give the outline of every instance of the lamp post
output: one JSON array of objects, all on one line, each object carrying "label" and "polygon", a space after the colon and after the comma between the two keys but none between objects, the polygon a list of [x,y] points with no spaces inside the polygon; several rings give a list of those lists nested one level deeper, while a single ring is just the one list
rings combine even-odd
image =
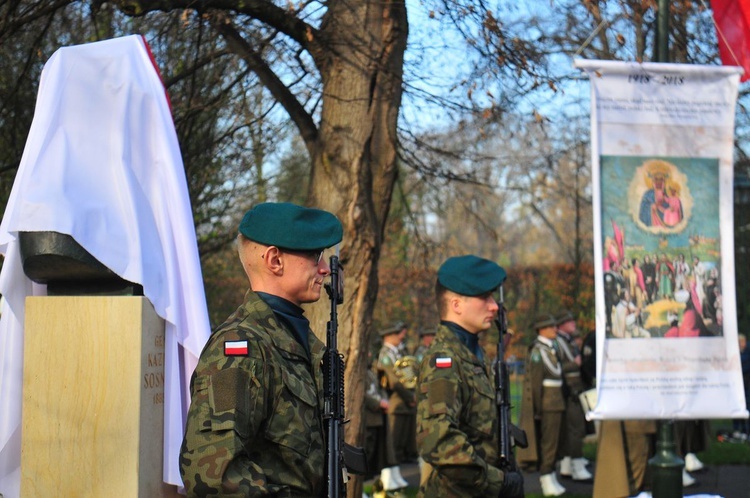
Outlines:
[{"label": "lamp post", "polygon": [[[652,498],[681,498],[683,489],[682,482],[682,470],[684,466],[684,462],[675,452],[676,447],[674,439],[674,421],[663,419],[658,421],[658,430],[656,450],[656,455],[648,461],[652,476]],[[658,0],[655,62],[669,63],[669,0]]]}]

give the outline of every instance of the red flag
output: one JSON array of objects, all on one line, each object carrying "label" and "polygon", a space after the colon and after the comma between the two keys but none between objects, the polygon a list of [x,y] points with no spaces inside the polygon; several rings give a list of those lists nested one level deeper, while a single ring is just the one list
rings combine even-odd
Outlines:
[{"label": "red flag", "polygon": [[624,250],[624,234],[615,222],[616,221],[612,220],[612,224],[613,228],[615,241],[617,245],[617,247],[619,254],[617,263],[621,265],[625,257]]},{"label": "red flag", "polygon": [[732,66],[741,66],[745,69],[740,81],[750,80],[750,0],[712,0],[711,5],[715,22],[717,27],[717,34],[720,57],[723,65]]}]

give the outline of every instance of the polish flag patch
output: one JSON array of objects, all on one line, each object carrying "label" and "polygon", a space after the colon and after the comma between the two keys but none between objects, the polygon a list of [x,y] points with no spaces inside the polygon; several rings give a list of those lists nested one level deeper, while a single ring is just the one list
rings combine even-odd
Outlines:
[{"label": "polish flag patch", "polygon": [[436,368],[451,368],[452,364],[452,358],[448,357],[440,357],[436,358],[435,363]]},{"label": "polish flag patch", "polygon": [[247,339],[242,341],[228,341],[224,342],[224,350],[225,356],[248,356],[248,343]]}]

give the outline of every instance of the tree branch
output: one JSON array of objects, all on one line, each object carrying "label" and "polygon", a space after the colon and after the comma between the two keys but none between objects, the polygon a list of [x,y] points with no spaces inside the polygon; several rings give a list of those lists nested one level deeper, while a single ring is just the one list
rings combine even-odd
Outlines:
[{"label": "tree branch", "polygon": [[[38,4],[30,7],[27,5],[21,7],[21,2],[14,2],[15,6],[11,4],[0,19],[0,39],[6,38],[25,26],[32,23],[36,20],[55,13],[59,10],[71,4],[75,0],[57,0],[53,2],[38,2]],[[14,12],[17,8],[20,12]]]},{"label": "tree branch", "polygon": [[564,241],[556,229],[551,221],[537,205],[533,198],[527,205],[534,211],[544,224],[549,229],[562,250],[566,253],[569,260],[573,259]]},{"label": "tree branch", "polygon": [[289,89],[278,77],[262,58],[239,33],[232,24],[230,18],[217,13],[210,17],[211,24],[223,37],[231,51],[240,56],[279,103],[283,106],[298,129],[308,149],[311,150],[318,135],[318,131],[312,117]]},{"label": "tree branch", "polygon": [[312,54],[314,58],[321,53],[318,43],[319,37],[319,31],[312,26],[295,16],[295,11],[291,9],[284,9],[267,0],[248,0],[242,1],[230,0],[112,0],[126,15],[137,17],[143,16],[150,12],[159,11],[165,12],[178,9],[193,9],[203,13],[213,10],[227,11],[245,15],[262,22],[290,37]]}]

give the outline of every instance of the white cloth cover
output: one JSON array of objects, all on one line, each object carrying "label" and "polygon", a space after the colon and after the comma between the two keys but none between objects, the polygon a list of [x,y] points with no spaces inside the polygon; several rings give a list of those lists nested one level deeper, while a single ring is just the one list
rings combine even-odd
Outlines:
[{"label": "white cloth cover", "polygon": [[164,482],[181,486],[178,459],[189,398],[189,378],[210,332],[195,233],[183,164],[167,97],[147,44],[141,36],[135,35],[100,42],[63,48],[54,53],[43,69],[35,113],[25,149],[0,229],[0,252],[6,256],[0,277],[0,293],[5,297],[0,322],[0,492],[7,498],[19,496],[24,314],[25,296],[46,294],[46,287],[32,283],[23,273],[19,251],[18,231],[54,231],[71,235],[81,246],[123,279],[143,285],[144,293],[166,324],[165,347],[165,409]]}]

